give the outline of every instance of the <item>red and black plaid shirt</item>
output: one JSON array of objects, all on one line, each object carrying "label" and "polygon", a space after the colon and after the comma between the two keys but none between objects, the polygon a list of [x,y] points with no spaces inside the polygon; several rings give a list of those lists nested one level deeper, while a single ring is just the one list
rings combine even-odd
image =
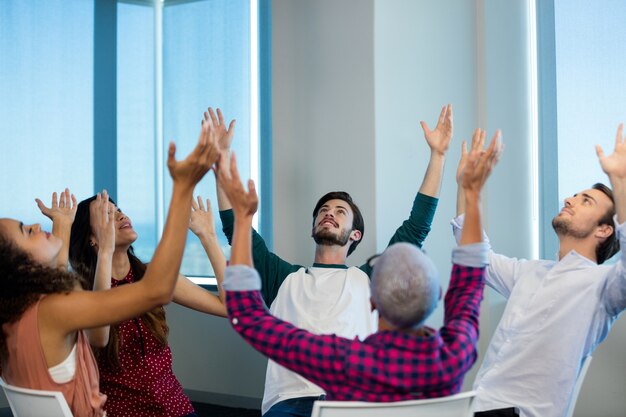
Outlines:
[{"label": "red and black plaid shirt", "polygon": [[316,335],[272,316],[265,307],[259,291],[229,291],[227,298],[229,317],[236,331],[256,349],[281,365],[303,376],[324,389],[329,400],[352,400],[374,402],[385,402],[445,396],[460,392],[464,376],[475,362],[478,333],[479,308],[483,293],[485,268],[478,268],[454,265],[451,275],[450,285],[445,298],[444,327],[428,336],[418,336],[396,331],[381,331],[370,336],[363,341],[346,339],[335,335]]}]

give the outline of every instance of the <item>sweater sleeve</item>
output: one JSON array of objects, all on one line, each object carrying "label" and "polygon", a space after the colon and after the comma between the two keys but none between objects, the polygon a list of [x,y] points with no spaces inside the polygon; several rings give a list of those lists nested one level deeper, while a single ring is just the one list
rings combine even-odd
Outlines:
[{"label": "sweater sleeve", "polygon": [[226,299],[229,319],[234,329],[253,347],[267,357],[319,385],[326,390],[343,382],[346,372],[339,372],[350,349],[351,341],[334,335],[316,335],[295,326],[272,315],[263,304],[258,288],[259,284],[256,271],[251,268],[237,265],[226,269],[224,287],[227,291]]},{"label": "sweater sleeve", "polygon": [[[262,287],[261,293],[266,304],[270,306],[275,298],[282,283],[290,273],[294,272],[302,267],[299,265],[290,264],[269,250],[263,238],[253,228],[252,233],[252,244],[253,260],[255,268],[261,277]],[[231,245],[234,228],[234,215],[232,210],[227,210],[219,212],[222,225],[223,231],[228,240]]]}]

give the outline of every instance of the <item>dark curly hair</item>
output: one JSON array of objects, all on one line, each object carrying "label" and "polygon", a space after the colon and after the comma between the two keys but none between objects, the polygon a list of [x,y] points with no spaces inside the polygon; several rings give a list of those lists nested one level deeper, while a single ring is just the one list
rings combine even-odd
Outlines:
[{"label": "dark curly hair", "polygon": [[[72,268],[86,280],[89,289],[93,289],[97,260],[97,249],[90,244],[91,230],[89,206],[97,197],[93,196],[78,203],[75,219],[72,225],[69,250],[69,258]],[[109,343],[103,348],[93,347],[94,353],[100,363],[115,369],[121,369],[119,358],[120,333],[117,325],[111,325]],[[140,316],[141,319],[161,346],[166,346],[169,329],[166,322],[165,309],[158,307]],[[141,280],[145,273],[147,266],[135,255],[132,246],[127,251],[135,281]],[[114,204],[113,199],[108,200]]]},{"label": "dark curly hair", "polygon": [[[42,265],[32,259],[29,255],[19,248],[7,237],[2,234],[0,229],[0,326],[18,321],[27,309],[39,300],[42,295],[56,293],[68,293],[74,290],[77,283],[86,289],[86,282],[76,274]],[[0,337],[0,358],[5,361],[8,354],[5,334],[3,330]]]}]

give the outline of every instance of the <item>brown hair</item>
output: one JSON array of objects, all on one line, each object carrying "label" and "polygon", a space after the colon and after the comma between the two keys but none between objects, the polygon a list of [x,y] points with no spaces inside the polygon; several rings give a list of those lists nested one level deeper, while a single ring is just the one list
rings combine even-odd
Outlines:
[{"label": "brown hair", "polygon": [[[334,199],[345,201],[351,207],[353,214],[353,219],[352,230],[357,230],[361,232],[362,238],[364,234],[364,221],[360,210],[356,204],[353,201],[351,197],[347,192],[341,191],[334,191],[326,194],[319,199],[313,210],[313,223],[321,207],[327,202]],[[352,242],[349,248],[347,255],[348,256],[354,251],[363,238]]]},{"label": "brown hair", "polygon": [[592,186],[592,189],[597,190],[605,194],[612,201],[612,206],[603,216],[599,221],[597,225],[610,225],[613,229],[613,233],[596,247],[596,253],[597,263],[600,264],[604,263],[608,259],[609,259],[619,251],[620,246],[616,234],[616,226],[613,220],[615,213],[615,203],[613,193],[611,189],[602,183],[597,183]]},{"label": "brown hair", "polygon": [[[6,237],[0,234],[0,326],[19,320],[26,310],[38,301],[42,295],[57,293],[68,293],[74,290],[77,283],[86,289],[86,282],[76,274],[42,265],[35,261],[26,253],[17,247]],[[2,330],[0,337],[0,357],[4,361],[8,355],[6,343],[6,336]]]},{"label": "brown hair", "polygon": [[[79,203],[71,231],[69,254],[70,264],[75,271],[85,278],[89,289],[93,289],[97,260],[97,253],[95,248],[91,246],[90,241],[91,231],[89,206],[97,197],[93,196]],[[169,330],[166,321],[165,310],[161,307],[157,307],[139,317],[148,328],[159,344],[166,347]],[[121,369],[121,364],[119,360],[120,333],[117,325],[111,325],[109,343],[103,348],[94,347],[94,352],[100,363],[104,362],[115,369]],[[135,281],[142,280],[147,267],[135,254],[131,245],[127,253]],[[115,203],[111,198],[110,200],[114,205]]]}]

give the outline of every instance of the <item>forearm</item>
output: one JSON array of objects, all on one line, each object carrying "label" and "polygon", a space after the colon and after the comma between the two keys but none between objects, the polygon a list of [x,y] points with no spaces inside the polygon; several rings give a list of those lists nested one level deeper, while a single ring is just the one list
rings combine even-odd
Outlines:
[{"label": "forearm", "polygon": [[226,307],[222,300],[209,291],[195,284],[183,275],[180,274],[174,292],[173,302],[203,313],[224,317],[227,316]]},{"label": "forearm", "polygon": [[622,179],[611,176],[610,177],[611,186],[615,203],[615,208],[617,216],[617,220],[620,225],[626,221],[626,179]]},{"label": "forearm", "polygon": [[219,297],[224,303],[225,297],[225,293],[222,286],[226,264],[226,260],[218,241],[217,237],[214,233],[210,235],[201,235],[199,238],[212,266],[217,283]]},{"label": "forearm", "polygon": [[[94,282],[92,290],[95,291],[103,291],[111,289],[112,265],[112,259],[113,253],[105,250],[100,249],[98,253]],[[104,347],[109,343],[110,327],[109,325],[87,330],[86,334],[91,345],[95,347]]]},{"label": "forearm", "polygon": [[445,155],[435,152],[431,152],[429,163],[421,186],[419,192],[430,197],[438,197],[440,191],[444,165],[445,163]]},{"label": "forearm", "polygon": [[224,211],[232,209],[232,205],[226,194],[220,184],[219,181],[216,181],[216,191],[218,203],[218,207],[219,211]]},{"label": "forearm", "polygon": [[57,268],[67,270],[69,263],[69,244],[70,240],[71,228],[72,223],[65,221],[65,219],[60,220],[56,219],[53,222],[52,230],[52,234],[56,237],[61,240],[62,244],[61,248],[57,256]]},{"label": "forearm", "polygon": [[252,220],[252,216],[242,216],[235,214],[235,221],[232,245],[230,261],[231,265],[243,265],[251,267],[254,267],[252,255],[251,240]]},{"label": "forearm", "polygon": [[476,192],[471,190],[464,190],[463,194],[466,207],[465,208],[465,219],[460,241],[460,245],[464,245],[481,242],[482,240],[482,228],[480,212],[480,192]]},{"label": "forearm", "polygon": [[456,211],[456,217],[460,216],[460,215],[465,213],[465,205],[466,205],[464,192],[461,186],[457,186],[457,190]]},{"label": "forearm", "polygon": [[261,353],[281,365],[299,374],[324,388],[333,380],[339,380],[343,379],[343,373],[337,371],[337,365],[342,362],[340,352],[347,352],[350,341],[333,336],[315,335],[294,326],[290,323],[279,319],[270,314],[263,304],[262,297],[258,291],[232,291],[228,290],[227,301],[230,321],[236,331],[251,345]]},{"label": "forearm", "polygon": [[186,232],[188,227],[193,187],[174,184],[171,201],[162,237],[156,249],[152,260],[149,265],[143,278],[140,282],[151,282],[146,286],[152,295],[163,300],[165,305],[171,299],[177,280],[182,260],[182,256],[186,241]]}]

